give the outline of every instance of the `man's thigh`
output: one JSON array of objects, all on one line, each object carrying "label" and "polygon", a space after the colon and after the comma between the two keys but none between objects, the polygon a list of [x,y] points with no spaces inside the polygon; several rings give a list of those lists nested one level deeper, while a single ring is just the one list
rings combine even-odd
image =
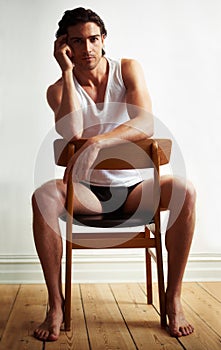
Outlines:
[{"label": "man's thigh", "polygon": [[157,198],[154,199],[153,186],[153,179],[148,179],[137,185],[129,195],[125,203],[124,207],[124,211],[129,213],[133,213],[137,211],[146,211],[144,210],[153,211],[154,209],[154,203],[156,206]]},{"label": "man's thigh", "polygon": [[128,212],[133,212],[137,210],[149,210],[154,212],[160,201],[160,206],[162,210],[173,209],[177,206],[182,206],[185,197],[185,193],[186,187],[185,182],[181,179],[177,179],[170,175],[165,175],[160,178],[160,187],[154,192],[154,186],[153,179],[146,180],[137,186],[130,194],[125,204],[124,210]]},{"label": "man's thigh", "polygon": [[[40,187],[35,191],[35,198],[41,211],[46,211],[50,204],[51,211],[55,210],[58,215],[63,215],[65,212],[66,195],[67,191],[67,187],[61,179],[55,179],[47,182]],[[102,208],[100,203],[98,199],[90,189],[79,183],[74,183],[74,207],[75,213],[80,214],[98,214],[102,212]]]},{"label": "man's thigh", "polygon": [[80,214],[90,214],[88,215],[98,214],[102,213],[102,206],[99,200],[95,194],[89,188],[84,185],[80,183],[74,183],[74,207],[75,213]]}]

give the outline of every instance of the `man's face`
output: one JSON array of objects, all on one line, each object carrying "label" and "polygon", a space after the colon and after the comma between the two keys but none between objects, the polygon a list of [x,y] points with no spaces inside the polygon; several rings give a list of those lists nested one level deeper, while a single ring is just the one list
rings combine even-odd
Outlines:
[{"label": "man's face", "polygon": [[85,70],[91,70],[95,68],[99,62],[102,56],[102,51],[104,39],[104,35],[101,35],[100,28],[98,25],[92,22],[88,22],[86,23],[80,23],[76,25],[68,27],[67,32],[68,33],[67,40],[68,45],[71,47],[73,55],[73,62],[76,68],[79,68]]}]

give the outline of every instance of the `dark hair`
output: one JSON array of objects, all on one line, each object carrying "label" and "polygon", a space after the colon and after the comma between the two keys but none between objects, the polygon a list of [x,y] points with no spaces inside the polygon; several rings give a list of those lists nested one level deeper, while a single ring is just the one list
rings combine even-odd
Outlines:
[{"label": "dark hair", "polygon": [[[69,26],[73,26],[80,23],[94,22],[96,24],[100,27],[101,35],[107,36],[107,31],[105,27],[104,23],[100,17],[94,12],[92,10],[83,8],[84,7],[80,7],[72,10],[66,10],[62,18],[59,22],[58,25],[59,27],[56,33],[56,38],[57,38],[62,35],[67,34],[67,29]],[[103,49],[102,50],[102,54],[104,55],[105,53]]]}]

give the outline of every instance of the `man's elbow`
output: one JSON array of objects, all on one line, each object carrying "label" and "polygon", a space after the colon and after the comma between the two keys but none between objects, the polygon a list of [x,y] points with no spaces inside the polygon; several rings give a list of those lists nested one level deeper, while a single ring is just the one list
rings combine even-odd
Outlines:
[{"label": "man's elbow", "polygon": [[148,131],[147,136],[148,138],[152,138],[154,134],[154,131],[150,130],[152,131]]},{"label": "man's elbow", "polygon": [[55,128],[56,132],[69,142],[69,141],[73,141],[78,140],[82,137],[83,130],[75,130],[75,129],[70,127],[70,125],[67,129],[58,124],[60,123],[56,123]]},{"label": "man's elbow", "polygon": [[149,124],[148,127],[148,137],[151,138],[154,134],[154,123],[153,119],[152,119]]}]

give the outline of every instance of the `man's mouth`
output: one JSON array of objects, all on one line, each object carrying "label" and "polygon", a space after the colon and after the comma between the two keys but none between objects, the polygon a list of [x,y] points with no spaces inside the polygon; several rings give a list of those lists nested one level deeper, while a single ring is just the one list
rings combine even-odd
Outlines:
[{"label": "man's mouth", "polygon": [[87,56],[82,59],[86,60],[90,60],[94,58],[94,56]]}]

